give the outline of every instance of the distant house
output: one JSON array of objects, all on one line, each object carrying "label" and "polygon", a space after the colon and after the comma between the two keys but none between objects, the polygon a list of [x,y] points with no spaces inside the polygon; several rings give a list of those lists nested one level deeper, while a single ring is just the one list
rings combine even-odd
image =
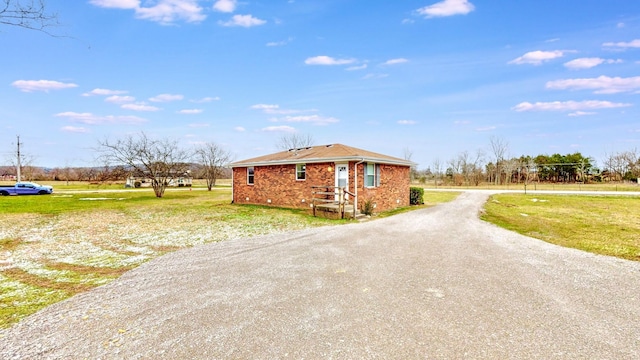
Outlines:
[{"label": "distant house", "polygon": [[416,165],[410,161],[340,144],[313,146],[289,150],[231,163],[232,172],[233,202],[240,204],[258,204],[297,208],[306,208],[313,207],[314,199],[318,197],[318,193],[328,195],[324,197],[330,202],[340,200],[340,189],[344,189],[343,196],[351,204],[355,204],[360,209],[365,201],[373,202],[376,212],[409,205],[410,189],[410,167]]},{"label": "distant house", "polygon": [[[166,178],[165,182],[167,186],[172,187],[192,187],[192,177],[189,171],[185,172],[173,172],[162,176]],[[135,172],[128,176],[125,183],[125,187],[127,188],[152,187],[152,180],[153,176],[148,173]]]}]

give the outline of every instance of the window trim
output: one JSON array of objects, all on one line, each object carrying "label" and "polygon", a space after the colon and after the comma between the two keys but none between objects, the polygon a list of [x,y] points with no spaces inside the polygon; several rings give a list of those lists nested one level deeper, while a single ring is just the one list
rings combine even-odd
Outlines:
[{"label": "window trim", "polygon": [[[380,165],[376,163],[364,163],[364,188],[373,188],[380,187]],[[373,180],[371,185],[369,185],[368,178],[369,180],[371,176]],[[373,168],[370,174],[370,164]]]},{"label": "window trim", "polygon": [[305,181],[306,179],[306,164],[304,163],[299,163],[301,164],[296,164],[295,170],[296,174],[296,181]]},{"label": "window trim", "polygon": [[254,185],[255,181],[255,167],[247,167],[247,184],[250,185]]}]

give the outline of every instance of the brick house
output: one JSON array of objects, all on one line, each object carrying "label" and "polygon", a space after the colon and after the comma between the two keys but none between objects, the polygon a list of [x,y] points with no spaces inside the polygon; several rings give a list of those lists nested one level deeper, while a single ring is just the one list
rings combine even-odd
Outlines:
[{"label": "brick house", "polygon": [[340,144],[332,144],[294,149],[231,163],[232,172],[233,202],[239,204],[258,204],[297,208],[310,208],[313,200],[314,187],[343,187],[353,195],[346,195],[347,200],[360,208],[364,201],[371,200],[375,205],[375,211],[383,211],[409,205],[410,187],[410,169],[414,162]]}]

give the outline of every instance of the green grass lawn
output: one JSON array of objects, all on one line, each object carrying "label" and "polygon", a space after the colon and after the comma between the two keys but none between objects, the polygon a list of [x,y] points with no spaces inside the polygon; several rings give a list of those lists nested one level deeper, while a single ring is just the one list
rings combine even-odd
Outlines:
[{"label": "green grass lawn", "polygon": [[[633,183],[591,183],[587,184],[573,183],[544,183],[530,182],[525,189],[529,190],[572,191],[617,191],[621,192],[636,191],[640,191],[640,185]],[[514,183],[501,185],[497,185],[486,183],[482,183],[478,186],[470,185],[454,186],[456,185],[441,185],[435,186],[432,181],[425,184],[416,184],[413,186],[420,186],[426,189],[455,189],[464,190],[468,189],[495,190],[525,190],[524,183]]]},{"label": "green grass lawn", "polygon": [[640,261],[640,198],[631,196],[547,195],[501,194],[492,196],[485,206],[482,219],[519,233],[555,244],[600,254],[614,256],[631,260]]}]

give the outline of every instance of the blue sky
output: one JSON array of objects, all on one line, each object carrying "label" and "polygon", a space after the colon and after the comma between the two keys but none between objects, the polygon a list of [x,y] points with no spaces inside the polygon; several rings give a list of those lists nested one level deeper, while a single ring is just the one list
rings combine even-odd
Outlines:
[{"label": "blue sky", "polygon": [[488,150],[491,136],[508,141],[510,156],[581,152],[600,161],[606,154],[640,148],[640,2],[629,0],[530,0],[508,1],[470,0],[371,1],[357,0],[74,0],[47,0],[47,7],[59,15],[60,26],[50,29],[57,37],[15,27],[0,26],[0,155],[4,164],[15,148],[15,136],[20,134],[24,149],[40,166],[97,166],[93,149],[102,138],[114,139],[143,131],[152,136],[176,138],[188,148],[203,142],[218,142],[239,160],[275,152],[278,138],[292,132],[312,135],[317,144],[341,143],[402,158],[407,148],[421,170],[430,166],[437,157],[443,163],[464,151]]}]

